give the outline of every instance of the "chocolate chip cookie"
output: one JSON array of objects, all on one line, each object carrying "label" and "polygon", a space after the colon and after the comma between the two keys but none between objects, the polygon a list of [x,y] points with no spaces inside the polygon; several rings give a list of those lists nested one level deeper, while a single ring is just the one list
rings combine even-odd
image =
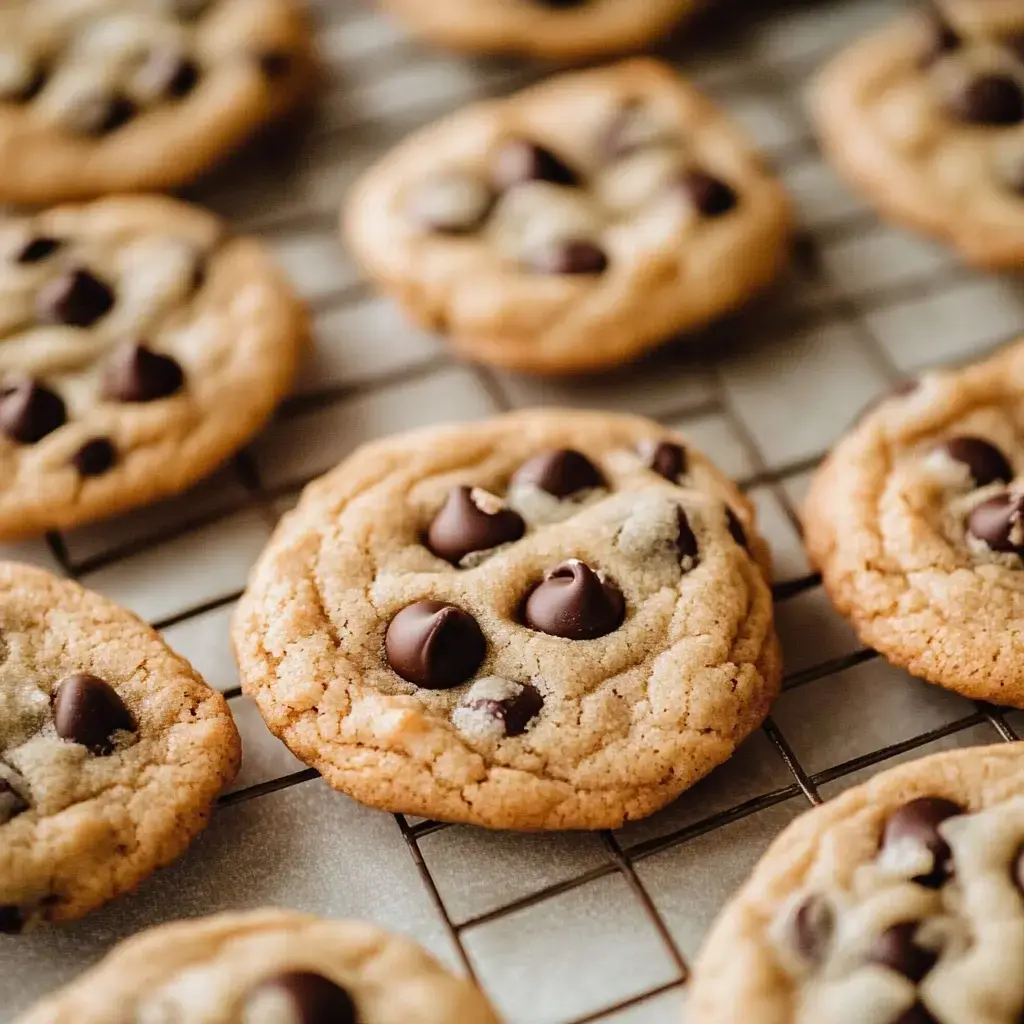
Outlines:
[{"label": "chocolate chip cookie", "polygon": [[19,1018],[17,1024],[108,1024],[115,1020],[183,1024],[499,1024],[483,995],[468,981],[453,976],[412,941],[362,922],[322,919],[295,912],[269,909],[245,913],[225,914],[155,927],[124,941],[93,968]]},{"label": "chocolate chip cookie", "polygon": [[1024,559],[1024,377],[1024,345],[1017,344],[984,363],[962,370],[930,374],[868,413],[827,459],[814,480],[804,510],[806,546],[834,603],[853,623],[862,640],[908,671],[971,698],[1024,707]]},{"label": "chocolate chip cookie", "polygon": [[702,325],[745,301],[772,279],[786,258],[790,216],[782,186],[765,169],[743,134],[713,105],[667,66],[651,60],[633,60],[610,67],[560,76],[510,98],[480,103],[412,136],[367,173],[350,195],[346,213],[347,234],[354,252],[372,276],[424,326],[445,332],[455,349],[478,361],[538,373],[561,373],[611,367],[633,358],[677,332]]},{"label": "chocolate chip cookie", "polygon": [[780,660],[773,624],[767,548],[755,531],[752,506],[706,459],[677,436],[649,420],[603,413],[541,410],[516,413],[480,423],[427,429],[368,444],[307,489],[296,509],[285,517],[255,569],[234,620],[233,635],[244,690],[254,698],[270,728],[335,787],[372,806],[498,828],[555,829],[613,827],[656,811],[721,762],[762,720],[779,688]]},{"label": "chocolate chip cookie", "polygon": [[286,282],[257,240],[229,237],[225,223],[200,209],[162,197],[120,197],[81,206],[58,208],[0,224],[0,537],[8,538],[81,523],[179,492],[206,475],[244,444],[266,419],[289,386],[306,336],[305,315]]},{"label": "chocolate chip cookie", "polygon": [[841,171],[887,215],[900,222],[953,244],[969,262],[983,266],[1019,268],[1024,257],[1024,6],[1018,3],[962,2],[935,3],[846,51],[828,67],[818,84],[815,106],[822,145]]},{"label": "chocolate chip cookie", "polygon": [[131,889],[158,868],[179,855],[207,823],[212,801],[237,770],[241,744],[226,703],[142,621],[100,596],[30,566],[0,562],[0,932],[15,933],[36,922],[70,920]]},{"label": "chocolate chip cookie", "polygon": [[263,123],[281,116],[294,106],[312,79],[311,39],[298,0],[7,0],[0,9],[0,201],[38,204],[88,198],[112,192],[170,188],[189,182],[232,150]]},{"label": "chocolate chip cookie", "polygon": [[941,753],[885,772],[798,819],[772,844],[748,881],[719,918],[696,965],[687,1007],[702,1024],[1016,1024],[1024,1014],[1024,974],[1018,969],[1024,951],[1024,744],[1003,745]]}]

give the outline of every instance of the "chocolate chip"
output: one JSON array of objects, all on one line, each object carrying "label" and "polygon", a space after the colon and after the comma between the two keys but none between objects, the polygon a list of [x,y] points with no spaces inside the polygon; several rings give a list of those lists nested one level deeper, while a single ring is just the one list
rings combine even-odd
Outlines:
[{"label": "chocolate chip", "polygon": [[435,600],[423,600],[407,606],[397,613],[388,626],[385,641],[386,658],[392,669],[405,680],[427,689],[447,689],[460,685],[476,671],[486,655],[486,641],[475,619],[460,608]]},{"label": "chocolate chip", "polygon": [[15,85],[9,86],[9,91],[0,92],[0,102],[7,102],[15,104],[23,104],[29,102],[39,95],[46,83],[48,78],[46,70],[40,65],[30,69],[23,79]]},{"label": "chocolate chip", "polygon": [[258,63],[261,71],[268,80],[275,81],[287,77],[292,71],[294,64],[293,57],[289,53],[281,51],[272,51],[261,54],[258,58]]},{"label": "chocolate chip", "polygon": [[677,540],[677,545],[681,558],[696,559],[698,554],[698,543],[691,527],[685,509],[678,507],[678,518],[679,530]]},{"label": "chocolate chip", "polygon": [[115,300],[114,293],[108,285],[90,272],[80,268],[70,268],[41,289],[37,298],[37,314],[43,322],[83,328],[90,327],[104,317],[113,307]]},{"label": "chocolate chip", "polygon": [[76,673],[63,680],[56,689],[53,700],[56,732],[61,738],[83,745],[96,755],[107,755],[113,751],[113,734],[119,731],[135,732],[137,727],[134,718],[117,693],[106,681],[87,673]]},{"label": "chocolate chip", "polygon": [[484,716],[498,725],[505,736],[514,737],[525,732],[529,724],[541,711],[544,703],[542,695],[533,685],[510,683],[504,680],[496,680],[497,686],[505,695],[498,697],[482,695],[487,693],[490,680],[481,680],[474,684],[459,707],[457,716],[461,719],[466,713]]},{"label": "chocolate chip", "polygon": [[746,550],[749,550],[749,544],[745,529],[741,521],[732,508],[727,506],[726,513],[727,528],[734,541]]},{"label": "chocolate chip", "polygon": [[25,925],[25,921],[23,913],[20,907],[9,905],[0,905],[0,934],[16,935],[21,933]]},{"label": "chocolate chip", "polygon": [[937,953],[919,946],[914,940],[918,927],[918,922],[905,922],[891,926],[875,938],[868,952],[868,962],[883,965],[915,982],[919,982],[931,969],[937,961]]},{"label": "chocolate chip", "polygon": [[114,353],[104,375],[103,396],[109,399],[124,402],[146,402],[168,397],[180,390],[184,383],[184,374],[179,364],[172,357],[153,352],[143,343],[127,343]]},{"label": "chocolate chip", "polygon": [[962,42],[960,37],[934,2],[930,2],[924,5],[920,15],[925,19],[928,36],[928,40],[920,61],[922,67],[929,66],[942,56],[959,48]]},{"label": "chocolate chip", "polygon": [[474,231],[482,225],[493,207],[494,195],[486,182],[472,174],[455,171],[423,181],[410,195],[406,205],[406,212],[414,221],[430,231],[449,234],[464,234]]},{"label": "chocolate chip", "polygon": [[14,262],[21,264],[32,264],[40,262],[50,257],[62,247],[63,243],[60,239],[47,236],[38,236],[28,240],[14,256]]},{"label": "chocolate chip", "polygon": [[82,445],[72,457],[71,461],[74,466],[83,477],[99,476],[107,472],[116,462],[117,453],[115,447],[108,438],[95,438]]},{"label": "chocolate chip", "polygon": [[680,180],[683,189],[689,200],[701,214],[707,217],[718,217],[732,210],[738,203],[738,197],[734,189],[726,183],[699,169],[690,169],[683,174]]},{"label": "chocolate chip", "polygon": [[824,896],[812,893],[795,910],[792,917],[790,930],[793,947],[804,960],[812,964],[820,964],[826,959],[835,929],[835,915],[832,906]]},{"label": "chocolate chip", "polygon": [[175,47],[153,50],[135,76],[134,83],[144,95],[156,98],[163,97],[178,99],[183,98],[193,91],[200,79],[200,70],[196,61],[182,55]]},{"label": "chocolate chip", "polygon": [[662,441],[658,442],[647,440],[640,443],[637,450],[647,467],[671,482],[675,483],[687,472],[687,456],[685,448],[678,443]]},{"label": "chocolate chip", "polygon": [[603,273],[608,267],[608,258],[603,250],[591,242],[581,239],[563,239],[554,241],[531,252],[525,261],[527,266],[535,272],[548,275],[591,275]]},{"label": "chocolate chip", "polygon": [[893,1023],[895,1024],[940,1024],[921,1003],[916,1003]]},{"label": "chocolate chip", "polygon": [[976,486],[983,487],[998,481],[1008,483],[1013,479],[1014,473],[1008,461],[999,449],[989,442],[973,436],[959,436],[950,439],[943,444],[942,449],[949,458],[966,466]]},{"label": "chocolate chip", "polygon": [[345,988],[317,973],[305,971],[289,971],[266,979],[249,993],[242,1007],[241,1024],[266,1024],[271,1021],[287,1021],[291,1024],[358,1024],[358,1014],[354,1000]]},{"label": "chocolate chip", "polygon": [[1024,553],[1024,496],[1005,493],[991,498],[976,506],[968,516],[967,524],[969,533],[986,544],[989,549],[995,552],[1009,552]]},{"label": "chocolate chip", "polygon": [[971,124],[987,126],[1012,126],[1024,121],[1024,92],[1019,82],[1013,76],[1002,74],[987,74],[977,76],[964,84],[961,90],[950,99],[950,112],[961,121]]},{"label": "chocolate chip", "polygon": [[50,433],[63,426],[67,418],[66,408],[63,401],[57,394],[30,378],[22,378],[7,384],[0,389],[0,430],[11,439],[23,444],[34,444]]},{"label": "chocolate chip", "polygon": [[98,137],[112,133],[129,122],[136,115],[136,108],[130,99],[122,95],[82,95],[75,104],[70,115],[73,126],[83,134],[94,137]]},{"label": "chocolate chip", "polygon": [[0,776],[0,825],[5,824],[29,808],[29,804],[13,787],[8,780]]},{"label": "chocolate chip", "polygon": [[578,175],[550,150],[522,139],[509,139],[501,145],[495,155],[492,172],[492,181],[498,192],[503,192],[517,185],[531,181],[545,181],[564,186],[576,186],[579,182]]},{"label": "chocolate chip", "polygon": [[531,486],[559,498],[565,498],[583,491],[604,487],[606,483],[601,473],[585,455],[573,449],[559,449],[541,453],[529,460],[520,467],[512,478],[512,486]]},{"label": "chocolate chip", "polygon": [[938,888],[951,876],[953,868],[951,850],[939,833],[938,826],[949,818],[964,813],[964,809],[954,802],[943,798],[925,797],[910,801],[895,811],[886,821],[883,832],[881,848],[883,852],[892,849],[895,845],[921,847],[931,853],[933,866],[927,873],[915,876],[911,880],[931,888]]},{"label": "chocolate chip", "polygon": [[611,582],[603,581],[593,569],[577,559],[569,559],[548,572],[542,582],[535,587],[526,600],[523,613],[525,623],[532,628],[549,635],[575,640],[590,640],[609,634],[618,628],[624,620],[625,604],[621,591]]},{"label": "chocolate chip", "polygon": [[456,565],[468,554],[487,550],[518,539],[525,533],[525,523],[521,516],[510,509],[502,507],[493,496],[462,486],[451,489],[445,504],[432,521],[427,534],[427,545],[432,552]]}]

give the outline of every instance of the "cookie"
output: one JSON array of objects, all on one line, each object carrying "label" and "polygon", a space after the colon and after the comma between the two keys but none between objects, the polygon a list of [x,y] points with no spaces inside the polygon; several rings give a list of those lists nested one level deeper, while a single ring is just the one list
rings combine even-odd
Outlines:
[{"label": "cookie", "polygon": [[551,374],[606,368],[628,361],[677,332],[698,327],[741,304],[773,279],[787,255],[791,214],[782,187],[764,168],[748,140],[718,109],[666,65],[650,60],[631,60],[611,67],[560,76],[508,98],[479,103],[413,135],[366,173],[350,194],[345,216],[349,244],[370,275],[397,298],[419,324],[444,332],[455,349],[474,360],[524,371]]},{"label": "cookie", "polygon": [[890,218],[952,244],[970,263],[982,266],[1019,268],[1024,258],[1024,7],[1018,2],[961,2],[929,7],[854,45],[827,68],[817,85],[814,106],[823,149],[850,181]]},{"label": "cookie", "polygon": [[119,197],[74,207],[62,207],[0,224],[0,537],[8,538],[72,526],[180,492],[209,473],[245,443],[265,421],[290,385],[306,336],[305,313],[259,241],[228,236],[226,225],[213,215],[175,200],[153,197]]},{"label": "cookie", "polygon": [[296,510],[286,515],[251,576],[232,627],[244,691],[255,699],[269,727],[336,788],[374,807],[499,828],[586,829],[613,827],[656,811],[725,759],[763,719],[780,685],[780,660],[773,624],[767,547],[755,531],[753,507],[703,456],[665,428],[644,419],[593,412],[536,409],[471,424],[426,429],[368,444],[306,490]]},{"label": "cookie", "polygon": [[1018,626],[1024,618],[1024,540],[1018,520],[1024,495],[1024,345],[1017,344],[981,364],[961,370],[929,374],[872,410],[836,447],[815,476],[803,509],[806,546],[836,607],[850,618],[861,639],[894,663],[923,678],[974,699],[1024,707],[1024,640]]},{"label": "cookie", "polygon": [[165,646],[158,634],[131,613],[73,583],[28,566],[0,562],[0,932],[14,933],[41,921],[70,921],[131,888],[180,854],[207,823],[213,799],[239,768],[240,741],[224,697],[207,687],[190,665]]},{"label": "cookie", "polygon": [[381,0],[382,4],[402,20],[414,33],[438,45],[470,52],[498,53],[565,61],[577,61],[639,49],[663,36],[697,6],[696,0],[646,0],[640,5],[631,0],[450,0],[442,5],[422,0]]},{"label": "cookie", "polygon": [[438,1024],[499,1024],[483,995],[470,982],[452,975],[412,941],[363,922],[322,919],[297,912],[267,909],[241,913],[229,913],[154,927],[123,942],[94,967],[17,1019],[19,1024],[109,1024],[113,1020],[183,1024]]},{"label": "cookie", "polygon": [[0,11],[0,202],[43,204],[90,198],[112,192],[169,189],[193,180],[243,142],[260,125],[287,113],[303,95],[312,78],[311,38],[299,0],[11,0]]},{"label": "cookie", "polygon": [[1016,1024],[1024,1013],[1024,976],[1018,968],[1024,953],[1024,745],[1018,743],[940,753],[887,771],[798,819],[778,837],[716,923],[696,964],[687,1003],[692,1019],[709,1024]]}]

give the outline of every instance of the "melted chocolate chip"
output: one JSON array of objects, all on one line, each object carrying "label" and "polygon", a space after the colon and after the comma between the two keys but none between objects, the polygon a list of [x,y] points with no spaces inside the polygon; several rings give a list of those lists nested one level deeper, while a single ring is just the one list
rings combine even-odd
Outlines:
[{"label": "melted chocolate chip", "polygon": [[525,732],[529,724],[541,711],[544,703],[542,695],[535,687],[528,683],[520,685],[514,694],[503,698],[480,697],[474,696],[472,688],[460,707],[462,711],[484,715],[500,724],[505,735],[511,737],[518,736]]},{"label": "melted chocolate chip", "polygon": [[317,973],[305,971],[291,971],[266,979],[248,994],[242,1007],[242,1024],[264,1024],[269,1021],[288,1021],[297,1024],[358,1024],[358,1014],[354,1000],[345,988]]},{"label": "melted chocolate chip", "polygon": [[583,491],[604,487],[606,483],[600,472],[585,455],[573,449],[559,449],[538,454],[522,465],[512,478],[512,486],[531,486],[559,498],[565,498]]},{"label": "melted chocolate chip", "polygon": [[7,779],[0,777],[0,825],[5,824],[28,809],[29,805],[13,787]]},{"label": "melted chocolate chip", "polygon": [[742,523],[732,508],[727,506],[726,509],[726,518],[728,531],[736,543],[746,550],[749,550],[749,544],[745,529]]},{"label": "melted chocolate chip", "polygon": [[66,408],[63,401],[57,394],[31,379],[24,378],[0,387],[0,430],[11,439],[23,444],[34,444],[50,433],[63,426],[67,418]]},{"label": "melted chocolate chip", "polygon": [[486,655],[486,641],[475,619],[460,608],[436,600],[422,600],[408,606],[397,613],[388,626],[385,641],[385,651],[388,665],[404,679],[426,689],[448,689],[459,685],[474,674]]},{"label": "melted chocolate chip", "polygon": [[738,197],[734,189],[726,183],[699,169],[689,169],[680,179],[683,190],[696,209],[705,217],[717,217],[725,214],[738,205]]},{"label": "melted chocolate chip", "polygon": [[22,83],[5,93],[0,93],[0,102],[6,102],[14,104],[22,104],[30,102],[41,92],[48,78],[46,70],[40,66],[36,66]]},{"label": "melted chocolate chip", "polygon": [[983,487],[998,481],[1009,483],[1014,477],[1012,467],[1000,450],[990,443],[980,438],[969,436],[958,436],[950,439],[943,444],[942,449],[949,458],[966,466],[976,486]]},{"label": "melted chocolate chip", "polygon": [[602,249],[590,241],[579,239],[563,239],[554,241],[530,253],[525,262],[528,267],[535,272],[548,275],[596,275],[604,272],[608,266],[608,257]]},{"label": "melted chocolate chip", "polygon": [[427,535],[427,545],[432,552],[456,565],[468,554],[487,550],[521,538],[525,532],[525,522],[516,512],[500,506],[492,497],[463,486],[452,488],[447,500],[430,525]]},{"label": "melted chocolate chip", "polygon": [[803,959],[809,963],[816,964],[822,963],[825,959],[832,941],[835,925],[835,916],[832,906],[825,897],[816,894],[808,897],[799,905],[793,914],[791,925],[791,934],[793,946]]},{"label": "melted chocolate chip", "polygon": [[14,256],[14,262],[21,264],[34,264],[49,258],[61,248],[64,243],[59,239],[47,236],[37,236],[28,240]]},{"label": "melted chocolate chip", "polygon": [[986,544],[989,549],[995,552],[1024,552],[1024,495],[1016,495],[1005,493],[991,498],[976,506],[968,516],[967,525],[969,533]]},{"label": "melted chocolate chip", "polygon": [[959,805],[947,799],[925,796],[906,803],[891,815],[884,826],[881,848],[883,852],[897,844],[922,847],[932,854],[933,867],[928,873],[912,877],[913,881],[931,888],[939,888],[951,875],[953,870],[952,855],[948,845],[939,833],[938,826],[948,818],[964,813],[964,809]]},{"label": "melted chocolate chip", "polygon": [[74,466],[83,477],[90,477],[102,475],[114,466],[117,456],[116,449],[110,440],[106,438],[95,438],[82,445],[72,457],[71,461]]},{"label": "melted chocolate chip", "polygon": [[154,352],[142,343],[129,343],[116,350],[106,369],[103,382],[103,396],[109,399],[124,402],[146,402],[168,397],[180,390],[184,383],[184,374],[179,364],[171,357]]},{"label": "melted chocolate chip", "polygon": [[273,51],[261,54],[258,58],[258,64],[263,75],[270,81],[281,80],[290,74],[294,65],[293,57],[288,53],[281,51]]},{"label": "melted chocolate chip", "polygon": [[81,268],[70,268],[41,289],[37,298],[37,314],[43,322],[83,328],[90,327],[104,317],[114,307],[115,297],[110,287],[98,277]]},{"label": "melted chocolate chip", "polygon": [[875,938],[868,953],[869,962],[883,965],[915,982],[919,982],[930,971],[937,961],[937,954],[918,945],[914,940],[919,924],[918,922],[905,922],[891,926]]},{"label": "melted chocolate chip", "polygon": [[136,78],[137,84],[147,95],[177,99],[183,98],[194,90],[200,80],[200,70],[198,64],[193,59],[183,56],[176,48],[167,48],[153,51],[138,72]]},{"label": "melted chocolate chip", "polygon": [[590,640],[609,634],[618,628],[624,620],[625,604],[622,593],[613,583],[602,580],[594,570],[579,560],[570,559],[551,570],[527,597],[523,612],[524,621],[529,627],[549,635],[574,640]]},{"label": "melted chocolate chip", "polygon": [[20,907],[9,905],[0,905],[0,934],[16,935],[21,933],[24,927],[25,921],[23,913]]},{"label": "melted chocolate chip", "polygon": [[74,127],[83,134],[94,137],[110,134],[127,124],[136,115],[136,108],[130,99],[122,95],[84,95],[77,101],[71,116]]},{"label": "melted chocolate chip", "polygon": [[550,150],[522,139],[508,139],[496,152],[493,163],[492,180],[494,187],[501,193],[517,185],[531,181],[544,181],[565,186],[576,186],[579,182],[578,175]]},{"label": "melted chocolate chip", "polygon": [[691,527],[685,509],[678,507],[678,522],[679,528],[677,540],[677,547],[682,558],[696,559],[698,554],[698,543]]},{"label": "melted chocolate chip", "polygon": [[984,74],[969,80],[956,95],[951,98],[949,106],[951,114],[965,123],[995,127],[1016,125],[1024,121],[1024,90],[1013,76],[1001,74]]},{"label": "melted chocolate chip", "polygon": [[137,728],[134,718],[117,693],[106,681],[87,673],[76,673],[63,680],[58,686],[53,699],[56,732],[61,738],[83,745],[96,755],[107,755],[113,751],[113,734],[119,731],[134,732]]},{"label": "melted chocolate chip", "polygon": [[677,483],[682,476],[687,472],[687,456],[685,448],[678,443],[662,441],[658,442],[645,441],[638,445],[638,453],[648,468],[673,483]]}]

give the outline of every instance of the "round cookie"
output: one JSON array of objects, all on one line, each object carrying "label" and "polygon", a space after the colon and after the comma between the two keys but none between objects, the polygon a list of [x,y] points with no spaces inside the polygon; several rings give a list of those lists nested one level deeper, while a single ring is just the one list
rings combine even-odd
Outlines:
[{"label": "round cookie", "polygon": [[15,0],[0,9],[0,201],[36,204],[53,203],[122,191],[169,189],[190,182],[244,141],[261,124],[281,116],[294,106],[312,80],[311,38],[299,0]]},{"label": "round cookie", "polygon": [[1024,976],[1018,968],[1024,953],[1024,745],[1018,743],[940,753],[887,771],[800,817],[777,838],[712,929],[696,965],[689,992],[688,1012],[703,1024],[1002,1024],[1017,1024],[1024,1014]]},{"label": "round cookie", "polygon": [[509,98],[478,103],[406,139],[354,187],[347,202],[344,226],[355,254],[369,272],[423,326],[445,332],[455,349],[475,360],[524,371],[553,374],[607,368],[628,361],[679,331],[698,327],[744,302],[773,278],[786,260],[791,216],[782,186],[766,172],[748,139],[718,109],[666,65],[650,60],[631,60],[610,67],[562,75]]},{"label": "round cookie", "polygon": [[363,922],[323,919],[291,911],[265,909],[244,913],[229,913],[154,927],[123,942],[94,967],[17,1019],[16,1024],[110,1024],[112,1019],[187,1024],[500,1024],[484,997],[469,981],[453,976],[414,942]]},{"label": "round cookie", "polygon": [[602,413],[539,409],[476,423],[425,429],[366,445],[306,490],[297,508],[285,517],[255,569],[235,615],[233,637],[245,692],[254,697],[269,727],[337,789],[376,807],[500,829],[585,829],[613,827],[661,808],[723,760],[763,719],[780,684],[780,659],[773,623],[767,547],[755,532],[752,506],[708,461],[671,432],[645,419]]},{"label": "round cookie", "polygon": [[852,46],[823,71],[813,100],[822,146],[841,172],[889,217],[954,245],[968,262],[981,266],[1019,268],[1024,257],[1024,7],[1015,1],[935,4]]},{"label": "round cookie", "polygon": [[62,207],[0,224],[0,537],[9,538],[78,524],[180,492],[212,471],[257,432],[287,390],[306,339],[305,313],[259,241],[230,237],[221,219],[184,203],[158,197],[119,197],[77,207]]},{"label": "round cookie", "polygon": [[898,666],[970,698],[1024,707],[1024,641],[1019,626],[1024,617],[1024,536],[1019,535],[1017,507],[1024,502],[1024,346],[1018,343],[986,362],[958,371],[930,374],[869,412],[836,447],[814,478],[804,509],[805,540],[811,559],[821,571],[825,587],[837,608],[851,619],[861,639]]},{"label": "round cookie", "polygon": [[206,825],[214,797],[237,773],[241,743],[225,700],[164,644],[158,634],[129,612],[73,583],[28,566],[0,562],[0,932],[17,932],[40,921],[70,921],[131,888],[176,857]]}]

